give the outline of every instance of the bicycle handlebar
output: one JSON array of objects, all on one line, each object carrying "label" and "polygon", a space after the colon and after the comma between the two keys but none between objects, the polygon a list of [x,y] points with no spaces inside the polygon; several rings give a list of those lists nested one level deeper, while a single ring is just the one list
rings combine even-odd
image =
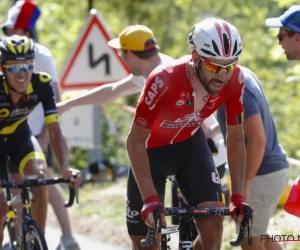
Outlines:
[{"label": "bicycle handlebar", "polygon": [[[166,212],[166,216],[196,216],[194,217],[201,216],[229,216],[230,212],[227,207],[221,208],[203,208],[191,207],[187,208],[169,207],[170,208],[165,208]],[[156,247],[157,245],[157,235],[160,228],[162,227],[161,222],[161,214],[163,207],[158,207],[153,214],[155,222],[155,228],[148,228],[148,232],[146,238],[146,239],[141,240],[140,245],[143,247],[148,247],[152,245]],[[240,230],[237,239],[229,241],[231,246],[240,246],[246,237],[248,235],[248,242],[249,246],[252,246],[252,237],[251,233],[252,217],[252,213],[246,213],[240,227]]]},{"label": "bicycle handlebar", "polygon": [[[61,183],[70,183],[70,181],[63,178],[51,178],[37,179],[37,176],[26,176],[26,178],[22,181],[11,181],[1,182],[1,187],[6,188],[16,188],[20,189],[28,187],[34,187],[47,185],[51,185]],[[74,183],[72,188],[69,184],[69,197],[68,201],[65,201],[64,206],[66,207],[70,207],[73,205],[75,198],[78,205],[78,186]],[[73,172],[73,178],[75,179],[77,178],[77,174]]]}]

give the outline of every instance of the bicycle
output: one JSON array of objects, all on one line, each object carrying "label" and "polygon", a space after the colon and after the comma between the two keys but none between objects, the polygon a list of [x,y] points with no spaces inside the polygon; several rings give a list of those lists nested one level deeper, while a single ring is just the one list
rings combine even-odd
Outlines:
[{"label": "bicycle", "polygon": [[[163,207],[159,207],[153,214],[156,224],[155,228],[148,228],[146,239],[141,240],[140,244],[142,247],[157,246],[157,237],[160,228],[162,233],[161,241],[161,245],[159,250],[171,250],[170,246],[167,245],[170,240],[170,234],[174,233],[179,232],[179,244],[178,249],[182,250],[186,249],[191,250],[193,249],[193,238],[192,234],[193,230],[192,225],[194,219],[200,216],[229,216],[230,214],[228,207],[218,208],[208,208],[186,207],[188,208],[180,207],[169,207],[165,208],[166,212],[166,216],[179,216],[179,225],[170,227],[161,226],[160,222],[161,214]],[[248,213],[250,214],[245,214],[244,220],[241,224],[240,230],[237,239],[229,241],[231,246],[240,246],[246,237],[248,236],[248,244],[252,247],[251,225],[252,217],[252,213]]]},{"label": "bicycle", "polygon": [[[37,176],[26,176],[24,180],[15,182],[13,181],[8,181],[1,182],[1,187],[6,189],[7,200],[8,208],[7,218],[5,224],[8,229],[9,235],[9,245],[12,250],[48,250],[48,248],[44,235],[37,222],[33,220],[31,213],[30,195],[29,194],[31,188],[34,187],[46,185],[51,185],[61,183],[69,183],[69,180],[65,180],[64,178],[52,178],[38,179]],[[20,242],[17,239],[16,228],[15,228],[17,219],[15,210],[14,205],[21,201],[22,203],[22,217],[21,230],[22,234]],[[69,187],[69,200],[63,204],[66,207],[71,207],[76,199],[78,205],[78,189],[77,185],[73,185],[73,187]],[[21,189],[21,194],[13,197],[10,192],[10,188],[16,188]],[[74,173],[73,176],[75,178],[78,176]],[[8,179],[6,174],[6,179]]]}]

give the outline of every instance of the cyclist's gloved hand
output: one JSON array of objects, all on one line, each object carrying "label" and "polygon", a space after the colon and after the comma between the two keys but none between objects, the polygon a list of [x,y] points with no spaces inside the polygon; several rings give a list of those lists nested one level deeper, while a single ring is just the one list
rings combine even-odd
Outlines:
[{"label": "cyclist's gloved hand", "polygon": [[255,213],[252,207],[249,206],[244,200],[243,196],[242,196],[239,194],[233,194],[231,197],[231,201],[229,206],[229,210],[232,217],[236,222],[236,223],[240,225],[244,218],[245,214],[247,215],[251,214],[253,219],[252,218],[252,223],[255,215]]},{"label": "cyclist's gloved hand", "polygon": [[[163,207],[163,205],[160,200],[158,195],[154,195],[149,197],[144,200],[144,204],[141,212],[141,216],[143,220],[148,227],[155,228],[155,222],[153,214],[159,207]],[[163,208],[162,212],[161,221],[162,225],[165,225],[165,216],[164,216],[166,213],[165,209]]]}]

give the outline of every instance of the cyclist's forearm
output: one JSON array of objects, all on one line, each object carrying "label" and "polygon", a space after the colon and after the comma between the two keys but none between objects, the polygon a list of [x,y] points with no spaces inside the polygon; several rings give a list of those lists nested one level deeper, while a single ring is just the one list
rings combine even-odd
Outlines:
[{"label": "cyclist's forearm", "polygon": [[141,87],[139,87],[134,84],[130,81],[131,77],[130,76],[128,77],[123,79],[119,81],[101,86],[98,87],[93,89],[86,93],[80,96],[69,99],[64,102],[69,107],[67,108],[71,108],[75,106],[88,105],[100,105],[108,103],[110,103],[121,97],[122,97],[137,93],[141,91]]},{"label": "cyclist's forearm", "polygon": [[61,132],[58,132],[54,134],[53,133],[49,134],[49,139],[52,150],[56,158],[59,165],[61,171],[65,170],[69,168],[68,149],[66,141],[64,137]]},{"label": "cyclist's forearm", "polygon": [[149,161],[146,149],[145,148],[145,142],[139,142],[128,139],[127,142],[127,149],[129,157],[131,162],[132,168],[135,178],[140,190],[143,200],[153,195],[157,194],[152,180]]},{"label": "cyclist's forearm", "polygon": [[244,139],[242,136],[239,140],[227,140],[227,147],[228,163],[230,172],[232,191],[233,194],[239,194],[244,195],[245,170],[246,160],[245,146]]},{"label": "cyclist's forearm", "polygon": [[113,88],[111,86],[107,86],[103,85],[105,86],[101,86],[89,91],[86,93],[77,97],[72,98],[62,102],[70,108],[78,106],[89,105],[99,105],[111,102],[114,100],[113,95],[112,97],[113,92]]}]

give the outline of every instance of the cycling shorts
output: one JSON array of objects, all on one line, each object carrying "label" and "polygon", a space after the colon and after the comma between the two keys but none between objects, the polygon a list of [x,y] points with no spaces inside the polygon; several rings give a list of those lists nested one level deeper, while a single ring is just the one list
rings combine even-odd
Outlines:
[{"label": "cycling shorts", "polygon": [[[167,176],[175,175],[179,187],[187,201],[192,206],[196,206],[197,204],[209,201],[223,201],[223,196],[221,183],[219,175],[214,163],[212,155],[207,143],[207,140],[201,126],[196,133],[190,138],[182,142],[150,149],[147,150],[153,182],[157,192],[162,202],[164,202],[165,186]],[[137,184],[133,175],[132,169],[130,169],[128,178],[127,191],[127,208],[126,212],[127,226],[129,235],[146,235],[148,229],[142,220],[140,215],[143,205],[142,198]]]},{"label": "cycling shorts", "polygon": [[6,163],[9,158],[9,172],[14,173],[19,172],[23,174],[24,169],[28,161],[32,159],[40,159],[45,160],[45,157],[40,147],[38,142],[34,136],[32,136],[31,132],[26,130],[19,133],[17,133],[7,136],[0,136],[0,146],[1,150],[0,153],[1,179],[3,176],[3,171],[6,171]]}]

